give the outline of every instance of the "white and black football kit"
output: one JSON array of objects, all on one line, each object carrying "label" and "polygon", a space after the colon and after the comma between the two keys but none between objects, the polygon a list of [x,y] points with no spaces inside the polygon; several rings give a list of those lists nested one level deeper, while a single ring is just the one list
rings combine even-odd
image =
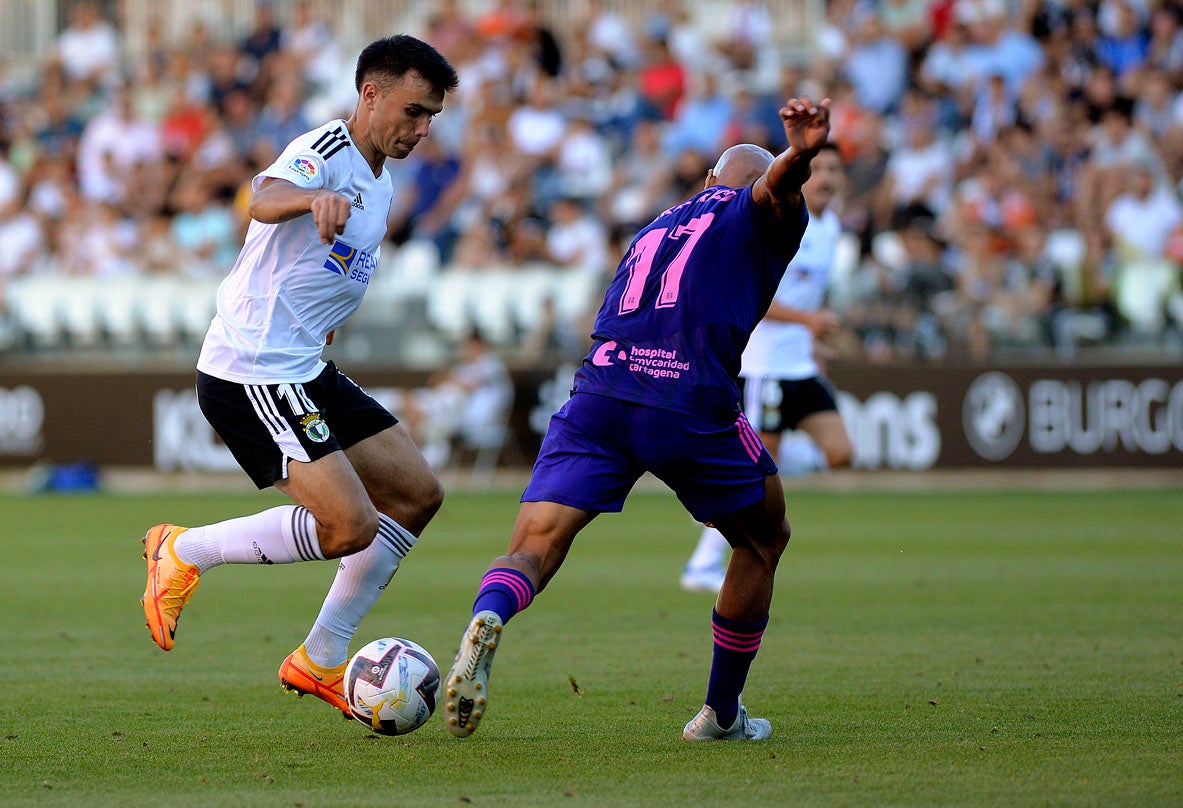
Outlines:
[{"label": "white and black football kit", "polygon": [[[812,332],[803,324],[764,319],[755,328],[742,356],[740,379],[744,415],[760,431],[773,433],[795,428],[806,416],[819,412],[838,410],[832,385],[821,373],[814,356]],[[787,307],[804,311],[818,311],[824,303],[831,273],[836,245],[841,235],[841,226],[836,214],[827,209],[818,217],[811,216],[800,245],[778,287],[773,301]]]},{"label": "white and black football kit", "polygon": [[345,323],[359,306],[377,265],[393,192],[391,178],[385,167],[377,178],[352,141],[344,121],[336,120],[294,139],[273,164],[253,179],[254,191],[268,178],[283,179],[301,188],[334,190],[353,202],[344,231],[332,244],[322,244],[312,215],[303,215],[274,225],[251,220],[239,258],[217,291],[217,312],[207,332],[197,365],[197,388],[201,411],[257,486],[263,489],[286,476],[288,459],[308,462],[352,445],[397,423],[397,419],[332,364],[321,359],[327,334]]}]

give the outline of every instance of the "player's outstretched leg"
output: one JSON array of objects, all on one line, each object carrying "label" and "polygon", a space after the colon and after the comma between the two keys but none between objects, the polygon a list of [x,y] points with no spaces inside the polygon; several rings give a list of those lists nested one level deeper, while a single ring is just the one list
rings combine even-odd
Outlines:
[{"label": "player's outstretched leg", "polygon": [[147,583],[141,602],[145,611],[146,625],[152,634],[152,638],[161,649],[168,651],[174,647],[177,622],[182,609],[198,587],[200,573],[196,566],[182,562],[175,553],[174,544],[177,537],[188,528],[170,524],[161,524],[151,528],[141,540],[145,547],[142,557],[147,560]]},{"label": "player's outstretched leg", "polygon": [[466,737],[472,733],[487,710],[489,676],[493,658],[504,624],[532,602],[535,590],[534,582],[518,569],[498,565],[505,560],[503,556],[486,572],[474,603],[472,617],[461,640],[454,663],[443,680],[442,686],[446,723],[450,732],[457,737]]},{"label": "player's outstretched leg", "polygon": [[350,718],[350,712],[344,697],[343,682],[348,662],[331,668],[322,667],[312,662],[303,644],[285,659],[278,671],[278,677],[282,688],[287,691],[296,693],[299,698],[309,694],[322,700],[343,713],[346,718]]},{"label": "player's outstretched leg", "polygon": [[463,636],[455,660],[444,681],[445,718],[449,731],[457,737],[466,737],[475,731],[487,705],[489,676],[494,655],[502,629],[502,620],[495,611],[485,610],[474,615]]},{"label": "player's outstretched leg", "polygon": [[713,708],[706,706],[684,727],[683,739],[690,741],[733,740],[764,740],[770,737],[772,733],[771,723],[765,718],[749,718],[745,707],[741,703],[735,720],[730,727],[724,728],[718,724],[717,716]]}]

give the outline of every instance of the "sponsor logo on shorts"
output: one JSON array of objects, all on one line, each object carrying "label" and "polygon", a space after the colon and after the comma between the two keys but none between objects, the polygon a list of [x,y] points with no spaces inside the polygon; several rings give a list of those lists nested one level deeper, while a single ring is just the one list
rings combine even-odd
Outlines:
[{"label": "sponsor logo on shorts", "polygon": [[301,418],[300,423],[306,436],[313,442],[320,443],[327,441],[330,436],[330,430],[326,422],[320,418],[319,413],[310,413]]}]

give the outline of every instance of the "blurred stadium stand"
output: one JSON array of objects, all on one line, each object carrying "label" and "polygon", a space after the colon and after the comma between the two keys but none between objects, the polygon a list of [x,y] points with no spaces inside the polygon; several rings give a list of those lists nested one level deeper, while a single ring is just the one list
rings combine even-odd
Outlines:
[{"label": "blurred stadium stand", "polygon": [[[447,364],[460,337],[479,327],[515,369],[550,368],[580,356],[606,274],[636,228],[696,188],[715,153],[740,138],[778,147],[775,108],[786,95],[803,92],[834,97],[834,134],[848,167],[849,189],[839,204],[844,230],[830,301],[845,323],[833,346],[838,360],[873,363],[951,362],[1178,361],[1183,355],[1183,223],[1183,32],[1175,5],[1136,5],[1131,24],[1105,3],[1068,10],[1061,4],[965,0],[901,3],[844,0],[491,2],[193,0],[168,11],[152,0],[0,0],[0,229],[15,255],[0,257],[0,362],[20,364],[149,357],[188,368],[213,310],[215,289],[240,243],[245,183],[291,136],[352,108],[352,68],[357,49],[379,33],[405,30],[437,43],[460,67],[462,88],[433,127],[432,143],[391,168],[396,185],[395,226],[362,309],[330,349],[357,363],[427,370]],[[117,114],[126,99],[134,120],[86,154],[89,129]],[[554,154],[534,155],[530,138],[554,122],[564,135]],[[114,62],[89,76],[71,76],[104,48],[104,37],[118,46]],[[1153,185],[1146,196],[1125,184],[1139,167],[1149,167]],[[580,219],[562,221],[561,201],[575,200]],[[667,110],[661,91],[666,81],[682,82]],[[986,67],[956,61],[968,48]],[[885,67],[902,59],[899,85]],[[79,23],[84,6],[96,12],[94,22]],[[73,63],[63,52],[88,42]],[[152,142],[123,156],[117,146]]]}]

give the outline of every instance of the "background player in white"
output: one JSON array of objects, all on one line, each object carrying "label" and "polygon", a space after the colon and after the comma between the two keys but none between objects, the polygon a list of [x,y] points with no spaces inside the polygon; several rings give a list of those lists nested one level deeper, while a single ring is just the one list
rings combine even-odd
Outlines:
[{"label": "background player in white", "polygon": [[[835,331],[839,323],[835,313],[823,307],[841,227],[837,215],[828,207],[842,188],[845,171],[836,145],[827,143],[812,160],[812,175],[802,188],[810,218],[799,250],[790,263],[767,313],[753,332],[742,357],[741,382],[744,413],[784,472],[794,474],[850,464],[851,444],[834,399],[832,388],[818,365],[814,340]],[[725,575],[724,556],[729,547],[725,538],[713,527],[706,527],[680,578],[680,586],[690,591],[719,592]],[[797,430],[801,438],[782,443],[781,434],[787,430]]]},{"label": "background player in white", "polygon": [[385,160],[405,158],[429,132],[429,125],[458,81],[455,70],[432,46],[402,34],[374,41],[361,52],[356,67],[357,106],[349,120],[336,120],[295,139],[271,166],[255,177],[249,229],[237,262],[219,288],[217,313],[208,330],[198,362],[197,394],[204,414],[259,489],[273,485],[296,503],[193,529],[164,523],[151,528],[144,539],[149,574],[142,604],[153,639],[164,651],[173,648],[178,615],[206,571],[223,563],[273,564],[341,558],[335,579],[306,641],[281,664],[278,677],[286,689],[312,694],[347,713],[341,687],[350,638],[443,500],[440,484],[398,420],[321,355],[328,336],[356,311],[376,266],[394,190]]}]

